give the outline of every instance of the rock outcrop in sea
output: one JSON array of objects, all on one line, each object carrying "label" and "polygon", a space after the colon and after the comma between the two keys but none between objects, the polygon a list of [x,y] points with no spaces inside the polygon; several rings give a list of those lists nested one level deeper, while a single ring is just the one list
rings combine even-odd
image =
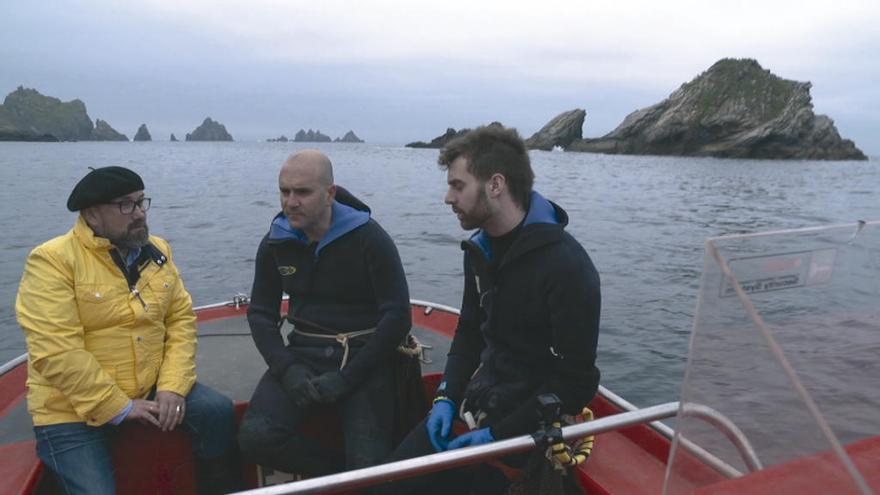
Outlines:
[{"label": "rock outcrop in sea", "polygon": [[762,68],[757,61],[750,59],[722,59],[691,81],[683,85],[660,103],[631,113],[616,129],[601,138],[576,140],[566,150],[618,154],[704,156],[728,158],[778,159],[861,160],[867,159],[851,140],[841,138],[832,120],[827,116],[814,114],[810,93],[811,83],[782,79]]},{"label": "rock outcrop in sea", "polygon": [[334,139],[334,142],[355,143],[363,143],[364,141],[357,136],[352,130],[349,130],[343,137]]},{"label": "rock outcrop in sea", "polygon": [[0,109],[0,140],[47,141],[79,141],[91,140],[94,127],[83,102],[77,99],[67,102],[63,102],[57,98],[42,95],[36,90],[19,86],[16,90],[7,95]]},{"label": "rock outcrop in sea", "polygon": [[556,116],[537,132],[525,141],[526,145],[529,149],[536,149],[549,151],[558,146],[564,149],[576,140],[582,139],[582,129],[586,114],[585,110],[581,109],[576,109],[564,112]]},{"label": "rock outcrop in sea", "polygon": [[95,127],[92,131],[90,140],[95,141],[128,141],[128,137],[112,128],[106,121],[100,119],[96,119]]},{"label": "rock outcrop in sea", "polygon": [[462,136],[472,129],[466,128],[457,131],[453,128],[447,128],[445,133],[433,139],[429,142],[419,141],[409,143],[404,146],[414,148],[441,148],[446,145],[449,141]]},{"label": "rock outcrop in sea", "polygon": [[171,132],[170,138],[170,142],[178,142],[178,140],[174,134],[172,133]]},{"label": "rock outcrop in sea", "polygon": [[147,124],[141,124],[136,133],[134,137],[133,141],[152,141],[151,135],[146,125]]},{"label": "rock outcrop in sea", "polygon": [[290,140],[284,135],[282,135],[277,138],[270,138],[265,141],[267,142],[287,142]]},{"label": "rock outcrop in sea", "polygon": [[185,137],[185,141],[233,141],[232,137],[227,131],[224,125],[207,117],[200,126],[199,126],[191,133],[187,133]]},{"label": "rock outcrop in sea", "polygon": [[[427,143],[422,141],[412,142],[405,145],[406,147],[417,148],[442,148],[449,142],[456,138],[461,137],[472,130],[469,128],[464,128],[457,131],[453,128],[447,128],[446,132],[442,135],[435,138]],[[487,125],[489,126],[503,126],[500,122],[495,121]]]},{"label": "rock outcrop in sea", "polygon": [[331,142],[332,140],[330,137],[320,132],[320,130],[314,131],[311,128],[307,131],[300,129],[295,135],[293,141],[296,142]]}]

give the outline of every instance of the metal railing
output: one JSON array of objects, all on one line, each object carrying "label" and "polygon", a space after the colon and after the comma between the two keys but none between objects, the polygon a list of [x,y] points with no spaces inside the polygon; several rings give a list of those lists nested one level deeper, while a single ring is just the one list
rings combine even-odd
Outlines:
[{"label": "metal railing", "polygon": [[[727,431],[723,432],[739,450],[742,458],[751,471],[761,469],[761,464],[753,448],[745,436],[734,423],[720,413],[705,406],[701,406],[706,414],[705,420],[723,430],[725,425],[730,425],[730,435]],[[744,473],[687,438],[679,436],[679,445],[698,459],[729,478],[741,477]],[[601,385],[600,384],[598,394],[619,408],[625,411],[637,410],[639,408]],[[672,442],[676,432],[668,425],[660,421],[654,421],[647,425]]]},{"label": "metal railing", "polygon": [[[535,439],[529,434],[495,442],[484,445],[453,450],[327,476],[240,492],[241,494],[260,495],[301,494],[354,489],[378,484],[380,482],[417,476],[516,453],[528,451],[536,447]],[[674,416],[679,408],[679,402],[672,402],[614,415],[562,428],[563,438],[567,441]]]},{"label": "metal railing", "polygon": [[[734,445],[750,472],[764,469],[754,449],[743,432],[730,419],[711,407],[699,404],[686,402],[682,406],[681,417],[696,417],[708,423],[723,433],[728,440]],[[680,435],[679,439],[681,445],[702,460],[718,468],[713,462],[717,462],[733,471],[733,476],[722,470],[728,477],[737,477],[743,475],[739,471],[725,463],[691,441]]]},{"label": "metal railing", "polygon": [[0,366],[0,376],[4,375],[22,363],[26,361],[28,356],[26,352],[23,354],[18,356]]}]

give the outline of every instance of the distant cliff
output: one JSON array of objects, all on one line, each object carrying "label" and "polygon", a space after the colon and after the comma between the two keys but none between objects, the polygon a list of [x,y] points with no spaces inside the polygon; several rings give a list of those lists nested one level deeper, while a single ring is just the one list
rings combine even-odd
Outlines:
[{"label": "distant cliff", "polygon": [[615,130],[600,138],[574,141],[567,150],[619,154],[644,154],[769,159],[865,160],[865,156],[852,141],[841,138],[831,119],[826,116],[814,114],[810,93],[811,83],[782,79],[763,69],[754,59],[722,59],[691,81],[683,85],[660,103],[631,113]]},{"label": "distant cliff", "polygon": [[0,109],[0,140],[13,140],[68,141],[91,140],[94,127],[87,113],[85,105],[81,100],[76,99],[69,102],[62,102],[57,98],[45,96],[35,90],[19,86],[16,90],[7,95]]},{"label": "distant cliff", "polygon": [[[422,141],[412,142],[405,145],[406,147],[417,148],[442,148],[451,141],[466,134],[472,130],[468,128],[464,128],[457,131],[453,128],[447,128],[446,132],[442,135],[435,138],[428,143]],[[503,126],[500,122],[494,121],[487,126]]]},{"label": "distant cliff", "polygon": [[307,131],[300,129],[295,135],[293,141],[296,142],[331,142],[332,140],[330,137],[320,132],[320,130],[314,131],[311,128]]},{"label": "distant cliff", "polygon": [[112,128],[107,122],[97,118],[95,127],[92,131],[91,136],[91,140],[96,141],[128,141],[128,137]]},{"label": "distant cliff", "polygon": [[146,125],[147,124],[141,124],[136,133],[133,140],[136,141],[152,141],[151,135]]},{"label": "distant cliff", "polygon": [[185,137],[185,141],[233,141],[232,137],[227,131],[224,125],[211,119],[210,117],[207,117],[200,126],[199,126],[191,133],[187,133]]},{"label": "distant cliff", "polygon": [[363,143],[364,141],[357,136],[351,129],[341,138],[335,138],[334,142],[357,143]]}]

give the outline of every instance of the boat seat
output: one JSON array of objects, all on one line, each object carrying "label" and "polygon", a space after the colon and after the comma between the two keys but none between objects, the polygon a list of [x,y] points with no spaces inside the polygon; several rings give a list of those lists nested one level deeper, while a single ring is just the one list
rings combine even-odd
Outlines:
[{"label": "boat seat", "polygon": [[[160,494],[197,493],[195,460],[192,450],[190,434],[181,430],[163,433],[150,426],[132,423],[123,426],[114,442],[112,454],[116,471],[117,492],[127,494]],[[0,487],[0,495],[20,495],[36,493],[43,495],[61,493],[51,473],[37,456],[34,439],[0,446],[0,480],[5,481]],[[245,479],[255,483],[254,466],[245,466]],[[246,408],[246,403],[236,402],[236,416],[239,421]]]},{"label": "boat seat", "polygon": [[10,444],[0,445],[0,459],[4,459],[0,464],[0,480],[4,480],[0,487],[0,495],[16,495],[33,493],[43,477],[45,467],[36,455],[35,440],[30,440]]},{"label": "boat seat", "polygon": [[[155,428],[131,423],[122,428],[113,448],[113,456],[116,473],[117,492],[128,494],[153,494],[196,493],[195,465],[189,435],[181,431],[158,433]],[[4,480],[3,487],[0,491],[3,495],[14,495],[35,493],[48,494],[61,493],[53,477],[36,455],[35,440],[0,446],[0,479]]]}]

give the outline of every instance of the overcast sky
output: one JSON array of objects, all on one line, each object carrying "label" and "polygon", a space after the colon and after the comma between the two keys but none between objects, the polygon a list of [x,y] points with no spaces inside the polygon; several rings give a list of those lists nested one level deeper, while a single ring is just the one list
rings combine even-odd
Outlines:
[{"label": "overcast sky", "polygon": [[880,155],[880,0],[643,1],[396,1],[227,1],[223,0],[67,1],[1,0],[0,7],[0,97],[22,85],[65,100],[82,98],[92,119],[101,118],[132,138],[140,123],[146,123],[156,139],[166,139],[172,131],[180,138],[209,116],[224,123],[236,140],[260,140],[312,127],[336,138],[351,129],[368,142],[394,143],[430,139],[451,127],[469,127],[498,120],[529,136],[559,112],[579,107],[588,111],[583,135],[595,138],[615,128],[629,112],[656,103],[723,57],[754,58],[779,77],[811,82],[815,112],[832,117],[841,133],[871,155]]}]

